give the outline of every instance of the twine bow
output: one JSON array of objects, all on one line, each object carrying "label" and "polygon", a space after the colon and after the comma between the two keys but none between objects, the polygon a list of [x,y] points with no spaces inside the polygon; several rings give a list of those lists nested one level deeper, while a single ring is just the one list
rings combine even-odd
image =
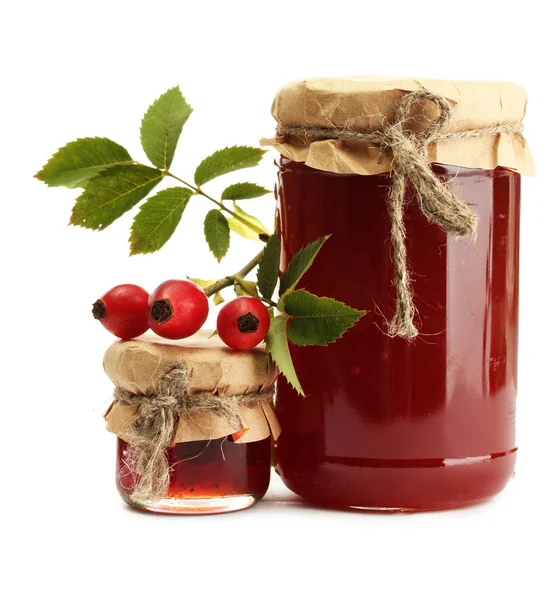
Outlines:
[{"label": "twine bow", "polygon": [[[418,331],[414,324],[415,308],[407,261],[406,234],[404,219],[405,192],[408,184],[413,187],[419,208],[429,221],[436,224],[446,232],[456,237],[476,236],[478,216],[468,204],[454,194],[446,183],[440,180],[431,170],[428,159],[428,151],[431,143],[448,139],[459,139],[522,131],[522,123],[507,124],[486,128],[447,133],[441,133],[452,119],[453,111],[450,102],[443,96],[424,90],[407,93],[398,105],[394,121],[384,125],[381,131],[361,132],[345,128],[304,127],[279,124],[276,131],[279,136],[293,135],[312,140],[336,139],[368,142],[391,149],[393,156],[391,189],[388,198],[388,209],[391,220],[391,236],[394,265],[394,281],[396,289],[396,305],[394,315],[389,325],[389,335],[402,337],[409,340],[417,337]],[[438,118],[430,122],[427,131],[419,133],[410,130],[407,125],[424,100],[433,101],[439,108]]]},{"label": "twine bow", "polygon": [[219,396],[208,394],[187,395],[190,378],[189,370],[184,365],[175,365],[159,379],[155,395],[137,395],[118,387],[114,391],[114,400],[138,408],[138,412],[127,435],[127,441],[133,448],[133,469],[139,478],[130,497],[133,502],[141,503],[158,501],[166,495],[170,481],[170,468],[166,453],[167,448],[171,445],[175,437],[179,418],[184,414],[191,416],[198,412],[210,412],[223,419],[233,427],[240,426],[239,408],[241,404],[250,405],[270,397],[272,390],[241,395]]}]

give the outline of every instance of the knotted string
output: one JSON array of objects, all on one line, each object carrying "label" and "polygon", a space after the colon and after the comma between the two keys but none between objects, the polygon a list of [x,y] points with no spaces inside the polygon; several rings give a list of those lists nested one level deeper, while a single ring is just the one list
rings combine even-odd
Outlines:
[{"label": "knotted string", "polygon": [[[391,235],[396,295],[395,313],[389,325],[389,335],[412,339],[419,333],[413,321],[416,311],[407,263],[406,232],[404,221],[405,192],[408,184],[412,186],[420,209],[427,219],[455,237],[476,236],[478,216],[468,204],[454,194],[448,185],[437,177],[430,168],[428,154],[430,144],[443,140],[485,136],[506,133],[520,133],[523,128],[521,123],[504,124],[486,128],[447,133],[441,132],[452,120],[453,112],[450,102],[442,96],[425,90],[420,90],[405,95],[397,107],[395,118],[392,123],[385,123],[380,131],[360,132],[345,128],[306,127],[278,124],[277,136],[300,136],[308,140],[337,139],[372,143],[391,150],[393,155],[391,188],[388,198],[388,209],[391,220]],[[439,108],[438,118],[429,122],[429,127],[425,132],[417,133],[408,128],[408,123],[425,100],[434,102]]]},{"label": "knotted string", "polygon": [[240,405],[250,405],[272,397],[273,389],[241,395],[219,396],[208,394],[187,395],[190,378],[189,370],[184,365],[175,365],[160,378],[154,395],[137,395],[118,387],[114,391],[115,401],[139,408],[125,440],[134,448],[134,470],[139,478],[131,495],[131,501],[141,503],[158,501],[166,495],[170,481],[170,471],[166,451],[174,441],[179,419],[183,415],[192,416],[196,413],[209,412],[223,419],[233,427],[241,427],[239,412]]}]

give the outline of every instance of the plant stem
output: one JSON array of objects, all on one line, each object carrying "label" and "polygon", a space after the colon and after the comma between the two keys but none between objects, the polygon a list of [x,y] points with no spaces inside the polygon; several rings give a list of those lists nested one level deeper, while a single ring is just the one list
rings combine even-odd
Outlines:
[{"label": "plant stem", "polygon": [[236,274],[229,276],[227,276],[217,281],[204,289],[205,293],[209,297],[227,287],[234,285],[237,279],[242,279],[252,271],[258,264],[263,253],[263,250],[254,257],[241,269]]},{"label": "plant stem", "polygon": [[192,190],[197,194],[203,196],[218,206],[222,210],[226,212],[234,218],[256,233],[260,236],[262,232],[256,228],[253,224],[241,217],[236,213],[232,211],[220,201],[213,198],[204,192],[201,188],[194,186],[174,175],[168,172],[167,175],[176,180],[182,183],[186,186]]},{"label": "plant stem", "polygon": [[[207,297],[210,297],[223,289],[234,285],[238,279],[243,279],[258,265],[263,253],[263,249],[254,257],[241,269],[236,274],[222,278],[204,289]],[[207,194],[200,188],[195,186],[172,174],[167,171],[167,175],[183,184],[192,190],[197,194],[203,196],[218,206],[222,210],[226,212],[249,228],[259,234],[261,241],[265,242],[267,241],[260,231],[247,221],[232,211],[221,202],[216,200]],[[271,300],[262,299],[260,299],[271,307],[277,307],[277,303]]]},{"label": "plant stem", "polygon": [[167,171],[167,175],[176,180],[182,183],[186,186],[193,190],[194,192],[198,193],[198,189],[194,186],[176,176],[168,172]]}]

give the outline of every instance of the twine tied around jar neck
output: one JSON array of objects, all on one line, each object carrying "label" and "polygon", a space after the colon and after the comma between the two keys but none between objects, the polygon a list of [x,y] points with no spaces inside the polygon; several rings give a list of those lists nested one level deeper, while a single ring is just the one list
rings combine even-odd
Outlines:
[{"label": "twine tied around jar neck", "polygon": [[[407,261],[406,236],[404,213],[406,187],[411,184],[415,192],[415,198],[420,209],[427,219],[455,237],[476,236],[478,216],[468,204],[453,193],[448,185],[437,177],[430,168],[428,154],[430,144],[437,141],[494,135],[504,133],[520,133],[523,129],[522,123],[511,123],[485,128],[446,133],[441,132],[452,121],[453,111],[450,102],[443,96],[424,90],[407,93],[399,103],[393,123],[384,123],[381,130],[365,132],[353,130],[347,127],[337,128],[296,126],[279,124],[276,130],[278,136],[297,136],[314,141],[329,139],[366,142],[390,149],[393,155],[391,188],[388,198],[388,209],[391,220],[391,236],[394,267],[394,281],[396,289],[396,306],[394,315],[389,324],[388,334],[392,337],[400,337],[411,340],[419,334],[413,320],[416,312]],[[439,108],[438,118],[430,121],[427,131],[418,133],[408,129],[407,124],[425,100],[434,102]]]},{"label": "twine tied around jar neck", "polygon": [[179,418],[184,414],[195,419],[195,413],[210,412],[223,419],[232,426],[241,426],[239,411],[240,405],[252,405],[271,398],[273,394],[273,387],[263,392],[257,392],[241,395],[218,396],[211,394],[187,394],[190,378],[189,369],[183,365],[174,365],[160,378],[154,395],[137,395],[116,386],[114,393],[114,400],[127,405],[138,407],[137,415],[133,421],[126,440],[133,448],[133,458],[131,468],[139,477],[130,498],[134,503],[157,502],[166,495],[169,487],[171,468],[166,457],[166,450],[173,442],[177,429]]}]

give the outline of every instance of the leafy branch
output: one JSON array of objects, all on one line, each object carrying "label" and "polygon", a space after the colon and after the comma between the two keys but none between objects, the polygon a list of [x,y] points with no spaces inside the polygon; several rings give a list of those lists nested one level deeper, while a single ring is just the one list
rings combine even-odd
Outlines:
[{"label": "leafy branch", "polygon": [[[223,200],[217,200],[201,189],[203,188],[191,184],[168,172],[169,176],[184,184],[195,194],[201,195],[219,207],[219,210],[229,214],[230,218],[239,222],[241,231],[243,231],[238,233],[249,239],[258,239],[265,242],[269,237],[269,233],[263,224],[254,217],[246,218],[243,216],[244,212],[237,212],[228,208],[223,202]],[[242,183],[235,186],[253,186],[262,190],[261,196],[270,192],[264,188],[255,184]],[[255,236],[248,234],[242,235],[244,231],[253,232]],[[228,219],[228,224],[230,229],[235,229]],[[245,194],[251,194],[250,190],[247,188]],[[230,186],[224,192],[231,189],[234,186]],[[235,201],[233,198],[234,206],[236,208]],[[251,196],[252,199],[257,196]],[[224,257],[220,257],[219,260]]]},{"label": "leafy branch", "polygon": [[[236,201],[255,198],[271,193],[262,186],[247,182],[230,185],[223,192],[220,200],[215,199],[202,188],[204,184],[228,173],[258,165],[266,151],[246,146],[235,146],[222,149],[201,161],[194,174],[193,184],[171,173],[170,169],[182,130],[193,111],[177,86],[162,94],[148,109],[141,122],[140,137],[145,154],[153,166],[147,166],[134,160],[125,148],[107,138],[95,137],[78,139],[59,149],[35,177],[50,186],[63,186],[83,189],[73,209],[70,224],[94,230],[103,230],[147,197],[133,221],[129,240],[131,254],[146,254],[161,249],[177,228],[189,201],[193,195],[202,196],[218,207],[208,213],[204,229],[208,246],[219,262],[227,254],[231,230],[249,239],[266,241],[270,234],[261,222],[238,207]],[[148,196],[167,176],[184,185],[186,189],[177,186]]]},{"label": "leafy branch", "polygon": [[[293,257],[283,274],[279,273],[281,247],[279,237],[274,233],[270,238],[264,249],[237,273],[214,281],[204,281],[204,288],[208,298],[230,286],[235,286],[235,291],[239,294],[236,285],[240,280],[247,283],[244,278],[258,266],[257,280],[250,294],[258,298],[272,308],[272,320],[266,340],[268,350],[280,371],[299,394],[304,395],[303,389],[295,371],[289,349],[289,342],[299,345],[326,345],[337,340],[364,315],[366,311],[359,311],[331,298],[316,296],[303,289],[296,289],[298,284],[311,266],[329,236],[322,237],[299,250]],[[272,299],[279,282],[279,298],[277,303]],[[275,315],[273,308],[278,308],[286,314]]]},{"label": "leafy branch", "polygon": [[[322,237],[307,245],[294,255],[284,272],[280,274],[281,243],[277,233],[270,233],[258,219],[241,208],[237,202],[266,196],[270,191],[255,183],[243,182],[230,185],[224,189],[219,200],[208,194],[202,186],[228,173],[258,165],[265,152],[259,148],[236,146],[223,148],[202,160],[194,172],[193,184],[170,172],[180,136],[192,110],[177,86],[164,93],[145,111],[140,130],[141,144],[151,166],[136,162],[125,148],[107,138],[100,137],[80,138],[59,149],[35,176],[48,185],[83,189],[73,208],[70,224],[94,230],[103,230],[145,199],[133,221],[130,232],[130,254],[146,254],[160,250],[175,232],[192,197],[200,196],[214,204],[204,219],[204,234],[210,250],[219,262],[229,250],[231,231],[248,239],[264,242],[265,246],[246,265],[233,275],[214,280],[192,279],[203,287],[206,294],[216,305],[224,301],[222,291],[231,286],[237,295],[248,295],[258,298],[270,308],[271,323],[266,340],[268,351],[281,372],[300,395],[304,393],[293,364],[289,348],[290,344],[305,345],[326,345],[338,339],[365,314],[331,298],[317,296],[297,287],[329,237]],[[167,177],[181,184],[150,194]],[[255,282],[246,278],[258,267]],[[276,309],[285,314],[276,315]]]}]

